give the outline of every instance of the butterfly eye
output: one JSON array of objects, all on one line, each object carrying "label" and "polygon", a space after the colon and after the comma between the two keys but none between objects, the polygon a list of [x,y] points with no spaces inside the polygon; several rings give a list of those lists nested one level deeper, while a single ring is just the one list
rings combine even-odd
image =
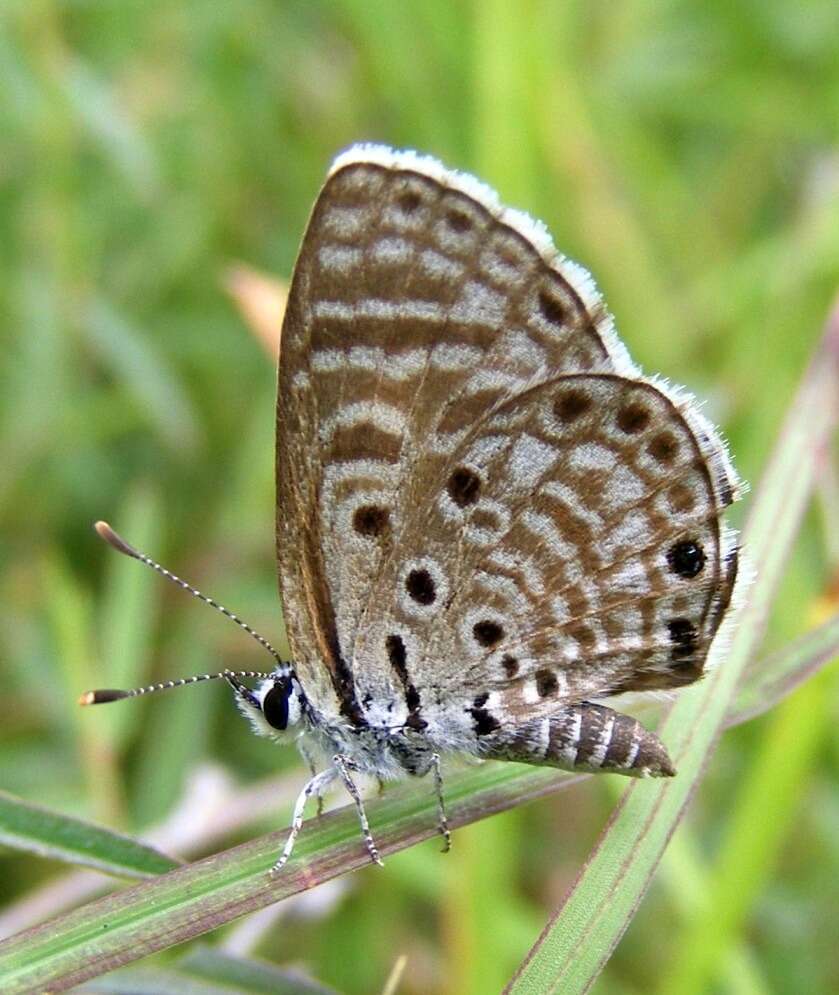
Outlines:
[{"label": "butterfly eye", "polygon": [[266,693],[262,703],[262,710],[265,720],[275,729],[283,731],[287,728],[289,720],[289,700],[291,692],[291,683],[285,679],[275,683],[271,689]]}]

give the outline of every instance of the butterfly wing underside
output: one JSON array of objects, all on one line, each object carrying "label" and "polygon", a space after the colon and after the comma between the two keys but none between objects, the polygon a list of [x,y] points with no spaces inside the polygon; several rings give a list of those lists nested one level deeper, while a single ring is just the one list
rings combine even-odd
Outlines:
[{"label": "butterfly wing underside", "polygon": [[436,716],[466,715],[477,689],[510,714],[548,712],[564,702],[636,687],[673,687],[697,678],[733,585],[736,551],[719,518],[738,486],[721,442],[687,397],[641,377],[612,331],[611,320],[586,273],[557,254],[544,230],[524,215],[502,208],[489,189],[426,158],[361,146],[337,160],[313,210],[295,270],[282,334],[277,417],[277,535],[280,585],[296,670],[315,706],[357,724],[412,720],[433,726]]}]

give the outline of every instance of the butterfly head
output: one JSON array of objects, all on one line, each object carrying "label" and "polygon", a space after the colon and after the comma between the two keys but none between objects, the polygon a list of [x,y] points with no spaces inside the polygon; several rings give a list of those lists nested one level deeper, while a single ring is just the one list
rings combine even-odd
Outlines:
[{"label": "butterfly head", "polygon": [[227,678],[236,695],[236,702],[243,715],[248,719],[256,733],[276,739],[285,739],[286,735],[293,736],[298,732],[305,712],[306,700],[298,680],[290,668],[284,666],[278,668],[252,691],[235,679]]}]

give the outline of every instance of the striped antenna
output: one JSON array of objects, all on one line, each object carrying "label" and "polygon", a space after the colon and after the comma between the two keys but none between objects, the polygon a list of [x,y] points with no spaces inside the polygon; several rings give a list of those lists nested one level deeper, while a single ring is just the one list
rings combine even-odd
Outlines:
[{"label": "striped antenna", "polygon": [[272,674],[260,672],[226,670],[220,673],[197,675],[185,678],[161,682],[149,686],[125,690],[117,689],[98,689],[85,692],[79,697],[79,704],[84,706],[111,702],[127,698],[135,697],[208,680],[221,679],[251,678],[264,679],[272,676]]},{"label": "striped antenna", "polygon": [[[262,636],[236,615],[155,561],[126,542],[107,522],[97,521],[94,526],[98,535],[113,548],[122,554],[142,562],[201,601],[217,610],[235,623],[268,651],[281,666],[287,666],[276,649]],[[224,677],[223,673],[211,677]],[[208,679],[203,676],[197,679]]]}]

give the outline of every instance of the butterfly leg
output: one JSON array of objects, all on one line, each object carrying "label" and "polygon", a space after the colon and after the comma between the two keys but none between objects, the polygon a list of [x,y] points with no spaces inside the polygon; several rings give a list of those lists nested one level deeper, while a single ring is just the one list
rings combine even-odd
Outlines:
[{"label": "butterfly leg", "polygon": [[564,708],[550,716],[531,720],[514,727],[502,727],[481,738],[480,751],[484,757],[557,767],[573,771],[617,773],[635,777],[673,776],[675,771],[665,747],[658,737],[633,718],[608,707],[588,702]]},{"label": "butterfly leg", "polygon": [[280,857],[270,870],[272,874],[277,873],[285,864],[291,855],[295,842],[303,823],[303,816],[306,803],[313,793],[320,797],[320,795],[338,775],[339,771],[333,766],[311,777],[299,794],[295,804],[290,832]]},{"label": "butterfly leg", "polygon": [[[309,769],[312,777],[316,777],[317,771],[313,757],[301,739],[298,743],[298,749]],[[323,795],[321,791],[316,795],[317,807],[317,817],[320,818],[323,812]]]},{"label": "butterfly leg", "polygon": [[447,853],[451,848],[451,835],[448,823],[443,793],[443,783],[440,757],[438,753],[433,753],[431,757],[432,765],[438,808],[438,829],[444,840],[444,846],[442,852]]},{"label": "butterfly leg", "polygon": [[333,758],[334,769],[339,773],[347,791],[355,803],[362,832],[371,860],[381,867],[383,864],[370,830],[363,802],[358,788],[351,776],[350,771],[358,769],[357,765],[349,758],[337,753]]}]

